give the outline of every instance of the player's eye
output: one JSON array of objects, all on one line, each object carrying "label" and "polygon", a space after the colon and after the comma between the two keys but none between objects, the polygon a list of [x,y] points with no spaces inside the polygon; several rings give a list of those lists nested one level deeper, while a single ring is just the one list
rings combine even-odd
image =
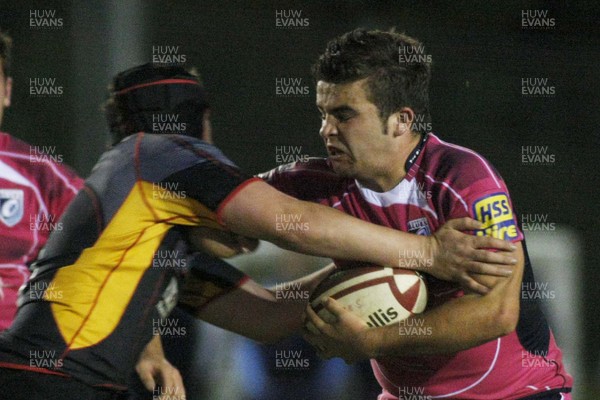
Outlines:
[{"label": "player's eye", "polygon": [[336,119],[340,122],[346,122],[352,118],[355,114],[351,112],[343,112],[336,115]]}]

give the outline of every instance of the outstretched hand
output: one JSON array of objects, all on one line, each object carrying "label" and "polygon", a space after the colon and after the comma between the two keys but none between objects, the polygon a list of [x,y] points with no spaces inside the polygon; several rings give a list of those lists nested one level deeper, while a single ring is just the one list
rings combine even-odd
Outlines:
[{"label": "outstretched hand", "polygon": [[[431,237],[432,243],[433,264],[427,272],[439,279],[456,282],[466,289],[482,294],[487,293],[490,289],[474,279],[473,274],[479,274],[503,277],[511,276],[513,266],[517,262],[515,254],[516,247],[510,242],[487,236],[476,236],[465,234],[460,231],[471,231],[481,229],[482,225],[479,221],[467,217],[449,220]],[[500,251],[493,252],[486,249],[495,249]]]}]

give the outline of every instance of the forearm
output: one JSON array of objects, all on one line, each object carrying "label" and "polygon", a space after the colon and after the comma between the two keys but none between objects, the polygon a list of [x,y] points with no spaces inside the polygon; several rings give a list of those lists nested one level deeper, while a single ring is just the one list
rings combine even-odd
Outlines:
[{"label": "forearm", "polygon": [[[293,281],[289,281],[279,285],[285,291],[300,289],[310,296],[316,288],[324,279],[335,271],[336,267],[334,263],[331,263],[326,266],[308,275],[306,275]],[[269,289],[273,294],[277,289],[277,285]],[[308,302],[308,296],[305,300],[304,307]]]},{"label": "forearm", "polygon": [[365,222],[345,214],[335,209],[309,203],[302,202],[302,215],[295,209],[289,213],[293,215],[299,215],[306,229],[297,231],[281,232],[271,240],[279,246],[295,251],[315,255],[340,259],[357,260],[394,267],[422,265],[423,260],[431,259],[431,249],[426,237],[411,234]]},{"label": "forearm", "polygon": [[497,314],[493,309],[494,304],[484,299],[478,299],[476,295],[468,295],[445,304],[422,315],[416,315],[398,323],[381,328],[366,330],[367,340],[372,342],[372,358],[396,356],[409,356],[443,354],[449,354],[475,347],[509,332],[500,331],[496,320],[491,316]]},{"label": "forearm", "polygon": [[[269,290],[250,280],[240,287],[212,301],[197,312],[196,317],[220,327],[234,332],[260,342],[272,343],[292,334],[301,328],[303,323],[302,316],[311,293],[315,289],[319,282],[334,270],[334,266],[330,265],[295,281],[279,284]],[[232,308],[236,313],[232,318]]]},{"label": "forearm", "polygon": [[[433,249],[429,238],[406,233],[362,221],[329,207],[298,200],[279,192],[262,182],[255,182],[248,185],[238,194],[230,200],[220,212],[221,219],[231,231],[245,236],[254,237],[270,241],[284,248],[308,254],[341,259],[360,260],[377,264],[398,267],[400,256],[408,258],[431,258]],[[403,255],[400,250],[408,250]]]},{"label": "forearm", "polygon": [[335,264],[331,263],[325,267],[293,281],[284,282],[268,289],[276,300],[276,303],[270,303],[271,309],[265,311],[266,318],[260,319],[267,325],[268,332],[276,332],[278,338],[283,338],[293,334],[302,329],[303,325],[303,315],[310,298],[312,294],[321,281],[335,271]]},{"label": "forearm", "polygon": [[512,332],[516,327],[518,320],[524,263],[521,245],[518,244],[518,261],[513,274],[508,278],[497,278],[492,290],[484,296],[470,294],[447,302],[423,314],[413,316],[408,319],[387,327],[373,329],[365,332],[368,344],[374,356],[441,354],[453,353],[474,347]]}]

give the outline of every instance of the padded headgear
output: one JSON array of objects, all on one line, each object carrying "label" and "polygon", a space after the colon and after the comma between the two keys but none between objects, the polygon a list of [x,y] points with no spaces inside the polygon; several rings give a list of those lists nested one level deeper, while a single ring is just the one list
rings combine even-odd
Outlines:
[{"label": "padded headgear", "polygon": [[[150,63],[132,68],[116,75],[113,81],[113,97],[116,109],[106,114],[113,133],[113,143],[122,139],[124,132],[119,131],[118,127],[126,125],[126,135],[142,131],[152,133],[175,133],[201,137],[204,111],[209,107],[206,92],[197,77],[188,72],[184,68],[175,66],[158,66]],[[161,131],[157,126],[166,126],[155,123],[159,114],[168,114],[176,117],[177,127],[183,127],[186,129]]]}]

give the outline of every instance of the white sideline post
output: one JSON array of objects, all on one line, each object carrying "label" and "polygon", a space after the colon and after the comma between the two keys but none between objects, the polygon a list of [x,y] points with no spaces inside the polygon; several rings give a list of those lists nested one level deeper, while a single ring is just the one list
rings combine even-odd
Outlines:
[{"label": "white sideline post", "polygon": [[[554,333],[558,345],[563,351],[563,358],[566,369],[575,379],[575,388],[583,383],[583,367],[581,362],[583,346],[583,298],[582,293],[583,271],[583,262],[581,241],[576,231],[567,226],[556,224],[554,231],[545,230],[524,232],[536,282],[548,283],[548,291],[554,292],[556,298],[541,300],[543,310]],[[576,390],[574,390],[573,399],[578,399]]]}]

